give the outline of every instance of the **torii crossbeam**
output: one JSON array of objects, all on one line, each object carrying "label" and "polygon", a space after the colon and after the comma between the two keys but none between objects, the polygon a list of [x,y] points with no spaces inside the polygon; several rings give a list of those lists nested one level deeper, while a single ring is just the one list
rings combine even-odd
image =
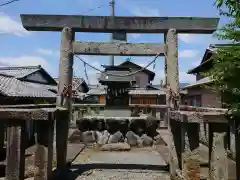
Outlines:
[{"label": "torii crossbeam", "polygon": [[21,17],[23,25],[27,30],[42,31],[61,31],[65,27],[71,28],[75,31],[82,32],[106,32],[124,31],[128,33],[164,33],[168,31],[168,29],[176,29],[178,33],[194,33],[198,34],[213,33],[216,29],[220,18],[187,17],[138,17],[116,16],[113,18],[110,16],[92,16],[70,15],[52,15],[22,14]]}]

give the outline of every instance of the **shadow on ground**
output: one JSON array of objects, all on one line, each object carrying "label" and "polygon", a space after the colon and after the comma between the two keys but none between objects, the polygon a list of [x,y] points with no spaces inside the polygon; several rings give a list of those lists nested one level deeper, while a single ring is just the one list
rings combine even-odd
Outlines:
[{"label": "shadow on ground", "polygon": [[90,170],[98,169],[105,170],[103,169],[108,169],[115,170],[113,169],[129,170],[139,170],[160,171],[164,171],[168,172],[169,170],[169,166],[154,165],[150,165],[132,164],[114,164],[98,163],[95,163],[91,164],[78,164],[70,165],[72,166],[68,169],[62,170],[56,170],[54,173],[54,180],[74,180],[82,174]]}]

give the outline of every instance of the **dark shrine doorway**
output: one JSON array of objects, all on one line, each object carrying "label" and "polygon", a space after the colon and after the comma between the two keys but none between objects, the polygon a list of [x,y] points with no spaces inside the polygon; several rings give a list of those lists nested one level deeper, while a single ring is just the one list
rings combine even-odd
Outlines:
[{"label": "dark shrine doorway", "polygon": [[107,88],[106,101],[106,105],[110,107],[125,107],[129,105],[129,100],[128,89],[130,88],[133,81],[133,77],[131,76],[125,76],[125,75],[130,73],[130,72],[129,68],[122,68],[115,66],[104,66],[105,68],[105,73],[102,73],[100,78],[99,81],[101,84],[106,86]]},{"label": "dark shrine doorway", "polygon": [[106,105],[109,106],[128,106],[129,104],[129,97],[128,93],[129,83],[119,82],[118,83],[114,82],[110,84],[108,84],[107,88]]}]

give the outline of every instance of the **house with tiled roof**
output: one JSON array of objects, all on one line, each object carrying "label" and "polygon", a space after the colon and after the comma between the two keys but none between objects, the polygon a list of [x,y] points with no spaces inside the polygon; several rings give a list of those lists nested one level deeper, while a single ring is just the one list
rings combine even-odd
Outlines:
[{"label": "house with tiled roof", "polygon": [[122,63],[118,65],[118,67],[127,68],[129,68],[131,72],[135,72],[140,70],[143,69],[142,71],[138,72],[134,75],[134,78],[136,82],[136,85],[138,85],[138,87],[143,88],[148,84],[149,84],[154,80],[155,74],[154,72],[146,68],[145,69],[137,64],[132,62],[133,61],[127,60]]},{"label": "house with tiled roof", "polygon": [[56,86],[57,84],[56,82],[50,74],[40,65],[38,66],[22,66],[4,67],[0,67],[0,74],[4,74],[9,76],[17,78],[17,79],[26,81],[34,83],[44,84]]},{"label": "house with tiled roof", "polygon": [[188,74],[192,74],[196,76],[196,80],[195,82],[184,87],[184,88],[188,93],[187,92],[188,105],[195,106],[210,107],[221,108],[223,105],[221,96],[212,90],[206,87],[206,85],[210,85],[214,81],[209,77],[205,77],[201,74],[208,71],[214,66],[213,61],[211,57],[213,57],[216,53],[217,47],[222,46],[226,46],[226,44],[221,44],[223,45],[210,45],[206,50],[202,59],[201,63],[196,67],[188,71]]},{"label": "house with tiled roof", "polygon": [[46,101],[49,102],[55,102],[56,95],[57,91],[57,84],[55,80],[40,66],[22,66],[18,67],[0,67],[0,104],[32,104],[37,102],[42,103]]},{"label": "house with tiled roof", "polygon": [[[91,86],[89,91],[87,94],[96,98],[100,104],[103,104],[109,106],[126,106],[126,107],[130,104],[166,104],[166,90],[162,87],[155,87],[152,83],[155,77],[155,73],[136,64],[128,60],[116,66],[108,66],[104,65],[103,67],[105,68],[104,72],[100,74],[99,81],[100,84],[94,87]],[[183,93],[181,90],[181,94]]]},{"label": "house with tiled roof", "polygon": [[[57,82],[53,78],[45,69],[40,66],[16,66],[14,67],[0,67],[0,105],[7,105],[30,104],[44,104],[55,103],[56,101],[57,86]],[[35,125],[35,121],[26,121],[26,127],[28,135],[27,146],[35,143],[34,129]]]},{"label": "house with tiled roof", "polygon": [[[116,66],[102,66],[105,68],[104,73],[100,73],[99,82],[101,84],[97,86],[99,87],[91,88],[88,94],[97,97],[100,104],[105,104],[111,106],[126,106],[131,103],[131,99],[135,99],[139,100],[138,94],[132,94],[129,90],[133,88],[139,88],[143,89],[152,82],[155,76],[155,73],[136,64],[128,60]],[[149,99],[151,93],[149,90],[148,94],[144,94],[147,96],[146,99]],[[152,98],[151,103],[156,103],[156,99]],[[133,73],[132,75],[124,76],[126,74],[130,74]],[[157,94],[151,94],[154,96]],[[144,99],[143,95],[141,99]]]}]

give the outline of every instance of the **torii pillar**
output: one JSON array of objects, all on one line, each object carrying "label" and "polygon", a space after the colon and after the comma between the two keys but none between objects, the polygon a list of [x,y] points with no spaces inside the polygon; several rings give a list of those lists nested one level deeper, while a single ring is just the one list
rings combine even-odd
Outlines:
[{"label": "torii pillar", "polygon": [[72,88],[73,66],[73,43],[75,34],[73,30],[71,28],[65,27],[62,31],[61,47],[60,52],[59,76],[58,93],[57,102],[57,106],[63,107],[68,109],[68,111],[64,117],[60,116],[57,118],[56,123],[56,141],[57,163],[57,167],[60,171],[58,172],[62,172],[65,167],[67,166],[66,162],[67,152],[67,142],[69,126],[70,121],[71,117],[71,109]]}]

